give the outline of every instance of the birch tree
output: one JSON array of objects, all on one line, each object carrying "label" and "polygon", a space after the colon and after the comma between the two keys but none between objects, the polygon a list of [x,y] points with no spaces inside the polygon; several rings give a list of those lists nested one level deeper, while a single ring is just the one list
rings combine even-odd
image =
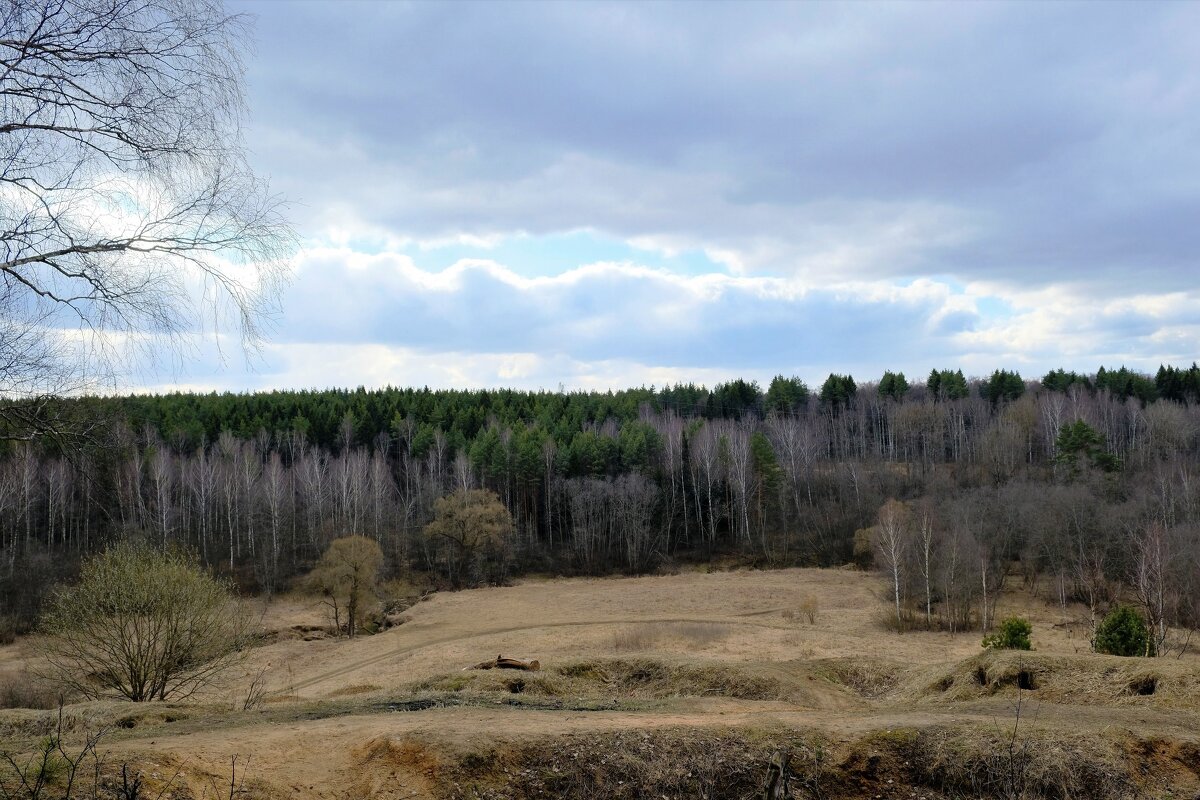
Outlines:
[{"label": "birch tree", "polygon": [[[57,388],[60,376],[80,370],[107,380],[127,357],[184,356],[196,331],[236,327],[250,348],[260,341],[262,320],[272,309],[293,237],[281,214],[281,203],[247,164],[241,132],[245,114],[243,73],[249,35],[248,16],[226,14],[218,0],[73,0],[66,2],[11,0],[0,13],[0,283],[0,325],[16,334],[6,340],[15,374],[0,375],[0,390],[28,397]],[[0,405],[0,421],[37,431],[47,422],[25,404]],[[85,347],[69,344],[57,331],[73,325],[81,332]]]},{"label": "birch tree", "polygon": [[874,530],[876,550],[891,581],[894,604],[897,623],[902,623],[902,594],[904,587],[906,562],[909,550],[912,531],[912,511],[906,503],[892,499],[887,501],[880,509],[877,516],[877,523]]}]

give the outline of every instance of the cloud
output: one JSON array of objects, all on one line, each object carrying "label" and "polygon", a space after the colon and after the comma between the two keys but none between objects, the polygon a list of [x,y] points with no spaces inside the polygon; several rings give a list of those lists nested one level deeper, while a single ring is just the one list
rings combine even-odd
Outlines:
[{"label": "cloud", "polygon": [[851,282],[815,289],[794,278],[731,275],[719,272],[683,275],[630,262],[593,262],[550,276],[525,277],[502,263],[482,259],[462,260],[445,269],[425,269],[410,255],[390,253],[363,254],[347,247],[305,250],[279,326],[256,375],[234,378],[241,388],[343,385],[515,386],[529,388],[605,388],[672,381],[719,381],[741,376],[767,382],[775,373],[797,374],[816,384],[830,372],[851,372],[861,380],[875,379],[887,368],[922,377],[932,367],[961,366],[970,374],[986,374],[998,367],[1018,368],[1031,378],[1057,366],[1090,370],[1104,363],[1154,369],[1164,353],[1179,362],[1200,348],[1200,329],[1190,313],[1200,294],[1138,295],[1094,309],[1064,288],[1044,289],[998,297],[985,287],[925,278],[901,285],[886,281]]},{"label": "cloud", "polygon": [[491,239],[521,231],[537,236],[588,227],[620,239],[705,251],[736,272],[804,276],[813,281],[940,274],[1021,284],[1076,283],[1108,296],[1149,284],[1161,292],[1186,288],[1200,244],[1200,102],[1200,56],[1190,41],[1200,10],[1189,5],[890,4],[865,15],[832,5],[741,4],[728,8],[639,5],[424,5],[282,6],[249,4],[260,16],[261,53],[251,75],[259,157],[285,188],[306,198],[312,228],[345,211],[398,236],[423,241],[460,237]]},{"label": "cloud", "polygon": [[394,384],[597,388],[796,373],[815,383],[833,370],[872,380],[891,368],[919,377],[936,365],[982,375],[1003,366],[1034,377],[1055,366],[1091,370],[1103,363],[1154,369],[1160,361],[1190,362],[1200,348],[1196,255],[1200,247],[1200,55],[1189,32],[1200,29],[1200,6],[1177,4],[878,4],[869,15],[835,4],[665,6],[650,4],[290,4],[235,2],[258,15],[259,51],[248,76],[255,123],[247,130],[255,164],[290,198],[305,247],[257,373],[241,372],[204,350],[186,385],[245,388]]},{"label": "cloud", "polygon": [[285,299],[286,317],[276,341],[377,342],[413,348],[477,353],[536,352],[582,360],[628,359],[666,367],[797,368],[812,362],[819,343],[823,362],[832,357],[850,360],[866,349],[880,349],[900,339],[926,344],[946,310],[962,316],[970,311],[944,287],[921,281],[906,287],[868,287],[852,284],[817,291],[794,279],[712,273],[687,276],[626,262],[586,264],[553,276],[527,278],[502,264],[484,260],[464,260],[442,271],[424,271],[408,256],[393,254],[366,255],[349,250],[321,249],[305,253],[292,293]]}]

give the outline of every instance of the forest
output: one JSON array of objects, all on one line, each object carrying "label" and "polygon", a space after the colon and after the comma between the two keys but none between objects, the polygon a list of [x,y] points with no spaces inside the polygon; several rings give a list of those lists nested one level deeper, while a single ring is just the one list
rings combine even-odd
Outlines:
[{"label": "forest", "polygon": [[[1118,601],[1137,602],[1165,645],[1169,627],[1200,627],[1200,367],[1163,367],[1153,377],[1121,367],[1084,375],[1057,369],[1034,381],[1005,370],[970,380],[960,370],[934,369],[922,383],[889,371],[874,383],[834,374],[813,391],[799,378],[776,377],[765,390],[749,381],[604,392],[455,391],[405,388],[60,398],[48,402],[67,435],[8,442],[0,459],[0,612],[9,631],[27,630],[55,581],[69,580],[82,557],[119,538],[135,536],[188,550],[248,591],[269,593],[289,588],[337,537],[360,534],[379,541],[393,575],[414,575],[446,588],[508,580],[523,573],[592,574],[652,572],[696,561],[766,567],[792,565],[877,567],[885,573],[897,624],[989,629],[997,597],[1010,580],[1060,602],[1082,601],[1095,617]],[[469,490],[493,491],[513,518],[505,534],[471,542],[427,535],[438,499]]]}]

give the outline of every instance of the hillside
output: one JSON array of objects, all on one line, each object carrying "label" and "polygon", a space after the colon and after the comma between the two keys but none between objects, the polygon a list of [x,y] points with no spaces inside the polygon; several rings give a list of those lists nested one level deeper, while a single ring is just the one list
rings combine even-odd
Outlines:
[{"label": "hillside", "polygon": [[[251,796],[264,798],[641,797],[742,797],[761,789],[772,755],[791,754],[794,797],[1013,796],[1001,784],[1014,769],[1046,797],[1192,797],[1200,787],[1200,658],[1124,659],[1089,654],[1085,608],[1050,606],[1020,591],[1003,595],[998,614],[1022,613],[1033,622],[1034,653],[984,653],[976,633],[887,632],[879,622],[889,610],[877,578],[853,570],[701,572],[640,578],[527,580],[515,586],[436,594],[406,611],[404,624],[377,635],[353,639],[313,638],[324,621],[319,607],[301,598],[279,599],[264,610],[261,622],[270,634],[221,689],[187,704],[90,703],[67,707],[72,735],[107,725],[108,762],[135,762],[157,787],[175,777],[170,797],[216,797],[214,780],[228,782],[233,758]],[[6,747],[27,748],[49,725],[55,712],[0,711],[0,735]],[[497,654],[541,660],[540,672],[462,671]],[[23,669],[28,640],[0,649],[0,677]],[[251,681],[262,674],[268,694],[256,708],[241,710]],[[798,611],[815,605],[815,622]],[[1013,736],[1018,698],[1022,717]]]}]

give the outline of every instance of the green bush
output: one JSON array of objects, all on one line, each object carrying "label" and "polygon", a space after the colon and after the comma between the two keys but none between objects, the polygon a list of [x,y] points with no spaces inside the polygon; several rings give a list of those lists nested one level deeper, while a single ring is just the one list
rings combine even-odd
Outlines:
[{"label": "green bush", "polygon": [[1094,650],[1099,653],[1130,657],[1155,655],[1154,644],[1143,618],[1133,607],[1119,605],[1106,616],[1097,629],[1094,645]]},{"label": "green bush", "polygon": [[1032,629],[1031,624],[1025,619],[1018,617],[1008,617],[1001,622],[997,631],[983,638],[983,647],[993,649],[1032,650],[1030,636]]}]

